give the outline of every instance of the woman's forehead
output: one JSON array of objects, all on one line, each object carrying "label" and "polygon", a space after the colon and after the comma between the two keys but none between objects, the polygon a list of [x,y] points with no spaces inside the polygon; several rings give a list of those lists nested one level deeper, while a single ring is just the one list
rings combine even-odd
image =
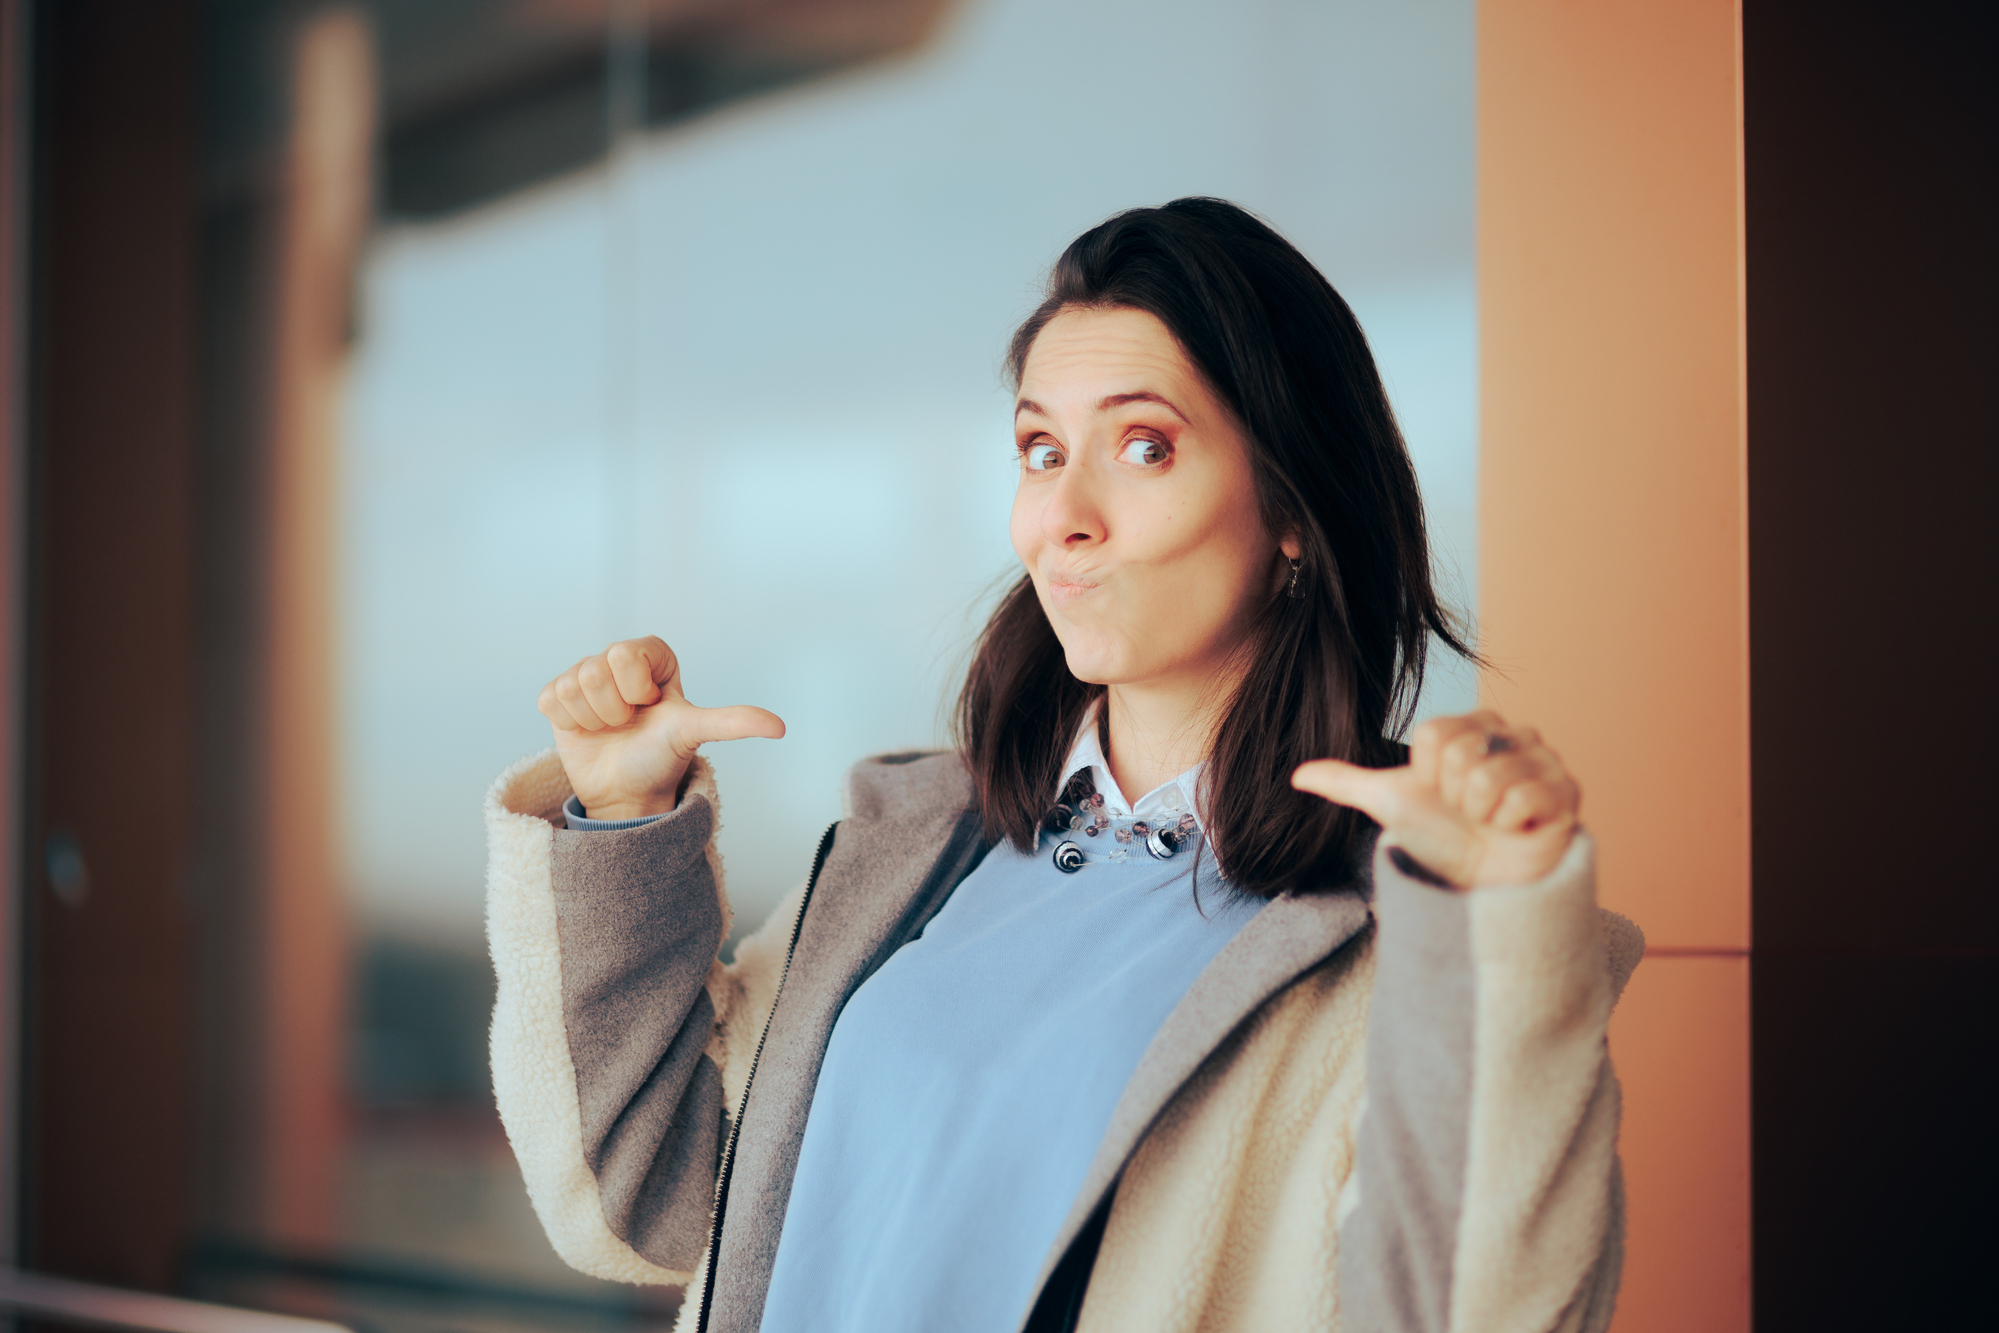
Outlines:
[{"label": "woman's forehead", "polygon": [[1173,401],[1198,386],[1198,378],[1174,336],[1158,318],[1147,312],[1129,309],[1064,311],[1051,319],[1035,339],[1023,369],[1019,397],[1053,407],[1051,400],[1077,396],[1093,399],[1112,394],[1156,393]]}]

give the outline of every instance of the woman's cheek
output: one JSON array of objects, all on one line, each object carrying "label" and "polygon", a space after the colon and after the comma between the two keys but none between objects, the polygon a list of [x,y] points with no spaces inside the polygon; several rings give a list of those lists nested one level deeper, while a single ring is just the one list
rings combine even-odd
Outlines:
[{"label": "woman's cheek", "polygon": [[1029,572],[1034,571],[1040,539],[1039,508],[1023,487],[1017,491],[1010,517],[1009,536],[1017,557]]},{"label": "woman's cheek", "polygon": [[1211,560],[1187,567],[1179,584],[1178,613],[1173,619],[1176,652],[1190,659],[1208,660],[1232,647],[1245,619],[1245,591],[1239,571],[1233,568],[1223,553],[1216,552]]}]

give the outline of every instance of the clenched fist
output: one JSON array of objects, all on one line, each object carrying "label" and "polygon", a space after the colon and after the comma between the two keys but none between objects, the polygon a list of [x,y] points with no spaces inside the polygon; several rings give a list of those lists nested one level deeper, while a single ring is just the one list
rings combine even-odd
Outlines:
[{"label": "clenched fist", "polygon": [[1558,865],[1577,829],[1580,788],[1533,729],[1512,729],[1493,711],[1481,711],[1458,717],[1432,719],[1414,730],[1408,766],[1377,771],[1330,759],[1303,764],[1293,775],[1293,786],[1365,812],[1383,827],[1384,839],[1459,889],[1525,884],[1541,879]]},{"label": "clenched fist", "polygon": [[782,738],[785,723],[770,711],[750,706],[703,708],[690,704],[684,696],[677,657],[661,639],[652,636],[614,643],[601,654],[585,658],[541,689],[537,707],[552,723],[556,745],[567,776],[587,816],[600,819],[622,819],[669,812],[677,805],[683,778],[700,744],[751,737]]}]

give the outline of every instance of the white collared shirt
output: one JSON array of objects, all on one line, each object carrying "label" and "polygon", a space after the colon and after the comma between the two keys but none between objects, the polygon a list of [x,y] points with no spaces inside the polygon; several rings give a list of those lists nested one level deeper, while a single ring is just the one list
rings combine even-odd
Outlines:
[{"label": "white collared shirt", "polygon": [[1115,819],[1131,818],[1155,822],[1155,816],[1193,814],[1199,822],[1198,785],[1206,765],[1199,763],[1141,796],[1135,804],[1127,801],[1111,772],[1099,741],[1098,705],[1093,705],[1085,717],[1057,784],[1058,794],[1076,774],[1087,768],[1091,771],[1096,791],[1106,798],[1106,813]]},{"label": "white collared shirt", "polygon": [[[1142,820],[1154,827],[1168,827],[1190,813],[1206,835],[1200,813],[1199,785],[1206,767],[1205,760],[1144,794],[1135,803],[1128,801],[1111,772],[1099,741],[1098,710],[1102,704],[1095,704],[1086,715],[1058,780],[1056,794],[1051,797],[1051,808],[1074,775],[1089,770],[1096,792],[1105,798],[1104,813],[1115,821]],[[1087,854],[1098,851],[1090,838],[1077,839]],[[1043,835],[1044,844],[1050,836],[1069,835]]]}]

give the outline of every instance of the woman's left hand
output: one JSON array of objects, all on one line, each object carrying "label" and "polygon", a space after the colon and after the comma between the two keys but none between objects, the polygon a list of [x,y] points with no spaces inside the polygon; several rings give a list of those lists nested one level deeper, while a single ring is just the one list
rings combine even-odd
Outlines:
[{"label": "woman's left hand", "polygon": [[1483,710],[1463,716],[1431,719],[1417,728],[1411,738],[1410,764],[1380,771],[1330,759],[1305,763],[1293,773],[1293,786],[1365,812],[1383,827],[1384,838],[1438,876],[1461,888],[1527,884],[1543,878],[1560,862],[1578,828],[1579,786],[1534,730],[1510,728],[1498,714]]}]

